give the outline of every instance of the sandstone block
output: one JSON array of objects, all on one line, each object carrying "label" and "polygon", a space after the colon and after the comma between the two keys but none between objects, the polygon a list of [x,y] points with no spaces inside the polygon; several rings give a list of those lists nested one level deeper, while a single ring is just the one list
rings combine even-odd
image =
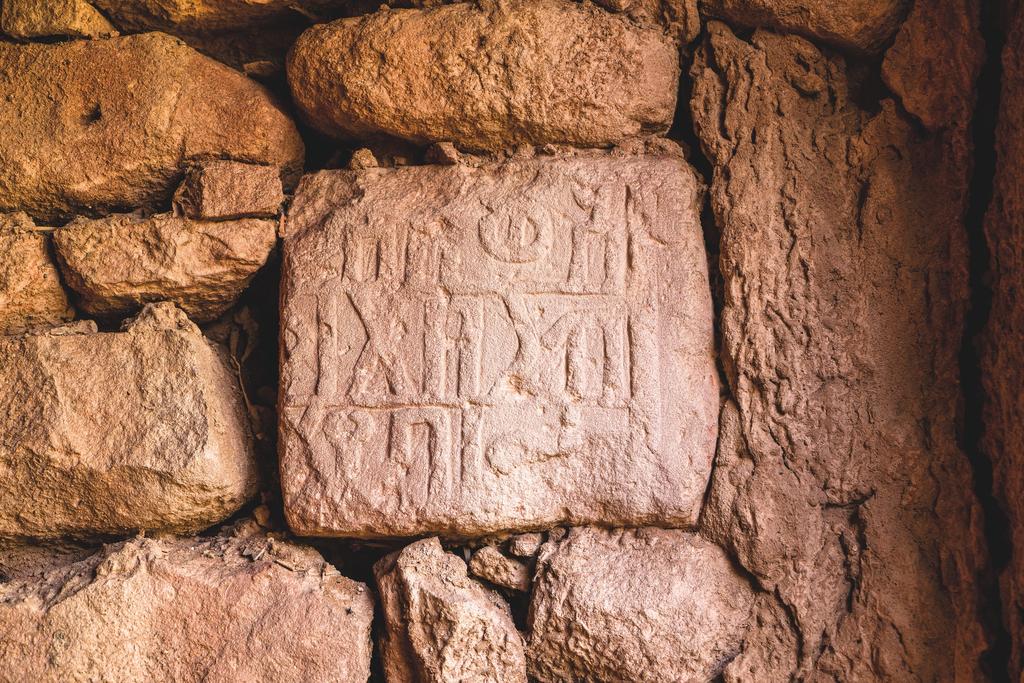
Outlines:
[{"label": "sandstone block", "polygon": [[470,571],[474,575],[497,586],[521,592],[529,592],[532,578],[529,567],[524,563],[506,556],[493,546],[484,546],[473,554],[470,564]]},{"label": "sandstone block", "polygon": [[43,232],[35,231],[35,226],[25,214],[6,216],[0,214],[0,335],[18,333],[34,327],[53,325],[72,318],[74,314],[59,278],[56,265],[51,257],[48,236]]},{"label": "sandstone block", "polygon": [[133,207],[159,208],[171,195],[189,161],[213,156],[282,167],[291,175],[302,169],[303,144],[292,122],[278,108],[267,91],[239,73],[200,54],[175,39],[162,34],[147,34],[102,40],[28,45],[0,44],[0,129],[0,209],[19,209],[46,219],[66,218],[76,213],[103,213]]},{"label": "sandstone block", "polygon": [[278,214],[285,199],[278,168],[228,161],[212,160],[199,163],[190,169],[174,197],[175,208],[190,218],[214,220],[223,220],[247,217],[272,217]]},{"label": "sandstone block", "polygon": [[579,528],[571,530],[563,541],[547,543],[541,550],[529,613],[528,663],[530,676],[543,683],[569,681],[612,681],[647,683],[714,680],[728,660],[739,651],[755,596],[748,582],[734,570],[722,549],[692,533],[657,529],[618,531]]},{"label": "sandstone block", "polygon": [[472,537],[505,531],[527,531],[563,523],[693,525],[706,487],[717,430],[718,392],[712,347],[712,312],[699,213],[700,187],[693,171],[681,158],[594,156],[565,159],[538,158],[477,167],[434,166],[323,172],[305,178],[289,213],[284,246],[282,309],[281,469],[286,511],[291,527],[301,534],[369,537],[443,534]]},{"label": "sandstone block", "polygon": [[817,41],[860,52],[873,53],[881,51],[897,31],[909,5],[907,0],[751,0],[700,0],[702,10],[709,15],[723,19],[732,24],[749,28],[768,27],[787,33],[795,33]]},{"label": "sandstone block", "polygon": [[45,538],[130,533],[139,530],[198,531],[231,515],[255,491],[256,473],[247,418],[235,377],[219,353],[181,312],[169,304],[148,307],[121,333],[95,333],[95,325],[20,337],[0,337],[0,385],[9,389],[0,395],[0,536]]},{"label": "sandstone block", "polygon": [[88,38],[108,37],[117,34],[115,27],[86,0],[4,0],[0,5],[0,31],[12,37],[20,39],[28,39],[48,37],[65,37]]},{"label": "sandstone block", "polygon": [[289,56],[287,69],[294,100],[311,124],[326,134],[349,138],[392,136],[423,144],[448,140],[467,148],[488,150],[521,144],[565,143],[585,147],[607,146],[632,136],[667,130],[673,118],[679,73],[678,50],[673,40],[658,27],[636,25],[624,16],[611,14],[592,6],[553,0],[515,0],[483,6],[472,3],[458,3],[421,10],[383,10],[373,14],[311,27],[298,39]]},{"label": "sandstone block", "polygon": [[[979,609],[984,554],[968,458],[958,448],[956,418],[962,399],[958,376],[967,288],[966,228],[963,223],[971,158],[965,118],[940,134],[931,134],[888,98],[865,110],[844,59],[823,52],[802,38],[758,31],[744,38],[714,21],[694,63],[694,126],[714,167],[711,204],[719,231],[724,304],[721,316],[722,358],[732,399],[723,412],[714,476],[701,520],[701,534],[726,547],[764,590],[755,629],[726,673],[726,680],[982,680],[978,659],[988,646]],[[973,52],[978,43],[970,33],[954,30],[931,42],[936,50]]]},{"label": "sandstone block", "polygon": [[468,577],[465,564],[460,558],[444,551],[436,537],[414,543],[380,561],[374,568],[384,615],[384,626],[380,647],[388,683],[442,683],[448,681],[473,681],[483,683],[526,683],[526,667],[523,641],[512,620],[508,607],[499,596]]},{"label": "sandstone block", "polygon": [[91,315],[104,317],[134,313],[148,302],[173,301],[196,321],[209,321],[221,314],[236,300],[259,268],[263,266],[276,243],[277,222],[272,220],[246,219],[221,222],[199,221],[167,215],[141,219],[127,214],[98,219],[77,219],[54,233],[54,241],[67,284],[79,295],[79,306]]},{"label": "sandstone block", "polygon": [[228,681],[335,682],[365,683],[369,676],[373,603],[366,586],[343,577],[314,551],[252,532],[209,539],[158,540],[139,538],[107,547],[92,558],[33,577],[0,584],[0,680],[37,681],[41,683],[123,683]]}]

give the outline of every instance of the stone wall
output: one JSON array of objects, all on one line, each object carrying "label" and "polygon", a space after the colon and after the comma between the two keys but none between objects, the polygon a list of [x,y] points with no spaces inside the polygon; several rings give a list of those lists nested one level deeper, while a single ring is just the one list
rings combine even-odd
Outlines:
[{"label": "stone wall", "polygon": [[[1021,324],[1016,155],[1020,22],[1014,19],[1006,46],[994,198],[985,223],[992,266],[977,251],[988,184],[975,111],[996,106],[994,89],[978,90],[992,18],[975,0],[526,0],[371,4],[338,0],[0,0],[0,681],[666,681],[999,681],[1021,675],[1024,518],[1021,514]],[[986,302],[976,286],[991,269],[994,296],[987,327],[971,324]],[[969,361],[975,328],[985,327],[980,364]]]}]

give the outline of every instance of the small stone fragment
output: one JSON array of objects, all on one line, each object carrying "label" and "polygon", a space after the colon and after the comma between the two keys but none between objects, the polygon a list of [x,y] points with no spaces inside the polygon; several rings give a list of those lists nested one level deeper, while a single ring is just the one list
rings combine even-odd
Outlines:
[{"label": "small stone fragment", "polygon": [[200,162],[189,169],[174,198],[175,208],[186,216],[197,219],[226,220],[249,217],[272,217],[278,215],[285,198],[280,177],[280,170],[274,167],[228,161],[214,160]]},{"label": "small stone fragment", "polygon": [[713,680],[739,650],[755,597],[749,583],[733,569],[724,551],[693,533],[649,528],[629,531],[576,528],[561,542],[544,544],[539,558],[529,616],[528,662],[530,676],[543,683],[570,681],[610,681],[648,683]]},{"label": "small stone fragment", "polygon": [[342,576],[311,549],[276,540],[243,526],[234,534],[205,539],[135,539],[110,546],[87,559],[0,584],[0,650],[3,662],[2,680],[43,682],[86,681],[145,683],[152,681],[273,681],[283,683],[365,683],[370,675],[372,599],[366,586]]},{"label": "small stone fragment", "polygon": [[515,591],[529,592],[531,581],[531,572],[527,565],[519,561],[505,556],[496,548],[492,546],[485,546],[474,553],[469,566],[472,574],[495,585]]},{"label": "small stone fragment", "polygon": [[0,338],[0,385],[10,389],[0,393],[0,538],[46,538],[132,533],[137,530],[199,531],[231,515],[255,492],[257,475],[247,417],[238,385],[224,358],[179,309],[170,304],[150,305],[120,333],[97,333],[82,329]]},{"label": "small stone fragment", "polygon": [[695,525],[707,486],[716,437],[719,396],[714,362],[712,308],[700,213],[701,186],[693,169],[677,157],[619,157],[590,151],[575,158],[538,157],[501,163],[322,172],[304,177],[287,216],[282,270],[280,456],[285,511],[292,530],[308,536],[407,537],[435,534],[465,538],[530,531],[565,524],[686,527]]},{"label": "small stone fragment", "polygon": [[526,533],[513,536],[509,541],[509,552],[517,557],[526,558],[534,557],[537,553],[544,541],[543,535],[539,533]]},{"label": "small stone fragment", "polygon": [[74,317],[74,313],[60,280],[56,266],[51,257],[48,234],[36,231],[33,222],[24,214],[0,215],[0,335],[20,333],[32,328],[54,325]]},{"label": "small stone fragment", "polygon": [[20,45],[0,43],[0,130],[0,210],[24,210],[38,219],[57,220],[80,214],[98,215],[130,208],[159,209],[169,199],[189,162],[208,157],[225,158],[280,167],[293,179],[303,166],[303,144],[295,127],[263,87],[230,68],[204,56],[170,36],[156,33],[90,41]]},{"label": "small stone fragment", "polygon": [[456,3],[423,10],[388,10],[308,28],[292,48],[287,65],[288,79],[297,105],[312,125],[324,133],[343,138],[397,137],[421,144],[449,140],[471,150],[503,149],[521,143],[566,143],[584,147],[608,146],[628,137],[666,131],[673,119],[679,74],[678,46],[660,27],[642,26],[593,6],[555,0],[512,0],[506,3]]},{"label": "small stone fragment", "polygon": [[466,564],[459,558],[443,550],[437,537],[416,542],[378,562],[374,568],[384,615],[384,631],[379,644],[388,683],[465,681],[503,683],[526,682],[526,667],[523,641],[512,620],[509,609],[500,596],[467,576]]},{"label": "small stone fragment", "polygon": [[360,148],[354,151],[348,164],[349,170],[362,170],[370,168],[376,168],[380,166],[379,162],[372,151],[367,148]]},{"label": "small stone fragment", "polygon": [[91,5],[84,0],[4,0],[0,5],[0,31],[14,38],[27,39],[54,37],[96,38],[117,35],[115,27]]},{"label": "small stone fragment", "polygon": [[439,142],[430,146],[426,152],[426,160],[430,163],[441,165],[459,165],[462,156],[452,142]]},{"label": "small stone fragment", "polygon": [[810,39],[863,53],[876,53],[884,48],[898,29],[910,3],[906,0],[700,0],[702,10],[707,14],[724,20],[734,25],[750,28],[767,27],[786,33],[795,33]]},{"label": "small stone fragment", "polygon": [[93,316],[106,317],[133,313],[149,302],[173,301],[198,322],[213,320],[231,306],[265,262],[276,243],[276,220],[246,219],[213,222],[192,220],[165,214],[143,219],[128,215],[117,215],[100,219],[77,219],[54,233],[54,240],[62,269],[69,286],[78,293],[80,307]]}]

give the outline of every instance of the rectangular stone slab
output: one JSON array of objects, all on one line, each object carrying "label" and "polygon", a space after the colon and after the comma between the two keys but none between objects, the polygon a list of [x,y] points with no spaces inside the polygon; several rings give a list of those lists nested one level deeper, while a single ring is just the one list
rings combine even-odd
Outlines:
[{"label": "rectangular stone slab", "polygon": [[699,214],[701,187],[687,163],[674,157],[615,157],[603,155],[570,159],[540,158],[481,167],[435,166],[322,172],[303,179],[286,226],[282,305],[281,471],[287,516],[294,531],[306,535],[381,537],[437,533],[455,537],[573,524],[688,526],[694,524],[708,479],[717,430],[718,390],[713,355],[712,310]]}]

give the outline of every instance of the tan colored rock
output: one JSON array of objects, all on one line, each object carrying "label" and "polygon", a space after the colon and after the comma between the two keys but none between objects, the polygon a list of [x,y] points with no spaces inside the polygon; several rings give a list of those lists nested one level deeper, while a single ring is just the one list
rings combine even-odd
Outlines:
[{"label": "tan colored rock", "polygon": [[535,532],[515,535],[511,538],[508,545],[510,553],[518,557],[525,558],[531,558],[536,555],[544,541],[543,535]]},{"label": "tan colored rock", "polygon": [[272,217],[278,215],[285,200],[279,170],[274,167],[219,160],[203,161],[190,168],[174,197],[174,205],[176,210],[191,218],[213,220],[227,220],[248,217]]},{"label": "tan colored rock", "polygon": [[56,219],[79,213],[101,213],[131,207],[158,207],[169,199],[186,165],[193,160],[216,157],[283,167],[287,174],[296,174],[302,167],[303,145],[296,129],[263,88],[237,72],[195,52],[177,40],[162,34],[148,34],[103,40],[29,45],[0,44],[0,129],[0,209],[23,209],[37,218]]},{"label": "tan colored rock", "polygon": [[77,293],[79,306],[91,315],[105,317],[131,314],[149,302],[172,301],[197,321],[204,322],[216,318],[233,304],[255,274],[265,263],[276,242],[277,222],[272,220],[246,219],[219,222],[199,221],[167,215],[160,215],[143,219],[129,215],[117,215],[100,219],[77,219],[54,233],[54,241],[67,285]]},{"label": "tan colored rock", "polygon": [[180,311],[169,304],[149,306],[120,333],[96,333],[94,324],[43,334],[0,338],[0,385],[9,388],[0,395],[0,536],[45,538],[131,533],[137,530],[199,531],[231,515],[255,492],[256,470],[246,413],[236,380],[220,353]]},{"label": "tan colored rock", "polygon": [[[984,550],[968,458],[957,447],[958,375],[967,292],[965,209],[971,150],[962,122],[930,135],[889,99],[866,112],[850,94],[844,60],[827,56],[802,38],[758,31],[745,40],[714,21],[695,61],[692,109],[696,129],[715,170],[710,200],[719,232],[724,305],[721,315],[722,359],[732,399],[723,412],[714,476],[702,517],[702,533],[727,548],[763,589],[756,629],[745,641],[744,652],[727,668],[725,680],[984,681],[978,659],[988,646],[978,610]],[[974,49],[974,37],[951,33],[934,42],[937,50]]]},{"label": "tan colored rock", "polygon": [[4,0],[0,5],[0,31],[12,37],[20,39],[30,39],[46,37],[63,37],[92,38],[107,37],[118,34],[115,27],[86,0]]},{"label": "tan colored rock", "polygon": [[662,26],[676,39],[685,44],[692,42],[700,32],[701,22],[697,0],[596,0],[595,4],[599,5],[610,11],[623,13],[636,23]]},{"label": "tan colored rock", "polygon": [[493,546],[484,546],[474,553],[469,565],[470,571],[473,575],[497,586],[520,592],[529,592],[532,578],[532,574],[529,567],[524,563],[506,556]]},{"label": "tan colored rock", "polygon": [[993,197],[986,217],[985,228],[990,254],[992,304],[981,345],[982,374],[985,390],[983,447],[993,466],[993,489],[1006,514],[1010,548],[1000,548],[1001,552],[1009,551],[1009,563],[1001,576],[1002,614],[1012,649],[1008,680],[1020,680],[1024,675],[1024,391],[1024,300],[1020,297],[1024,288],[1024,129],[1020,126],[1024,118],[1024,13],[1017,9],[1011,22],[1002,56],[1002,85],[998,126],[996,130],[996,171]]},{"label": "tan colored rock", "polygon": [[787,33],[795,33],[816,41],[860,52],[879,53],[888,43],[899,28],[910,4],[908,0],[700,0],[701,10],[710,16],[717,17],[737,26],[752,28],[767,27]]},{"label": "tan colored rock", "polygon": [[695,524],[708,479],[716,435],[719,398],[712,348],[712,314],[699,212],[702,191],[693,170],[680,158],[594,155],[566,159],[542,158],[469,166],[435,166],[323,172],[304,178],[286,221],[282,290],[281,473],[286,513],[291,527],[301,535],[375,537],[439,534],[467,537],[544,528],[563,523],[688,526]]},{"label": "tan colored rock", "polygon": [[541,550],[529,613],[528,667],[530,676],[543,683],[570,681],[619,681],[623,683],[663,683],[713,681],[730,658],[739,651],[754,598],[750,584],[733,569],[723,550],[691,533],[650,528],[630,531],[612,531],[577,527],[563,541],[547,543]]},{"label": "tan colored rock", "polygon": [[57,268],[50,254],[49,238],[45,232],[37,231],[33,222],[24,214],[0,215],[0,335],[20,333],[32,328],[54,325],[73,318],[74,314],[59,278]]},{"label": "tan colored rock", "polygon": [[315,552],[244,528],[236,534],[204,539],[134,539],[108,547],[89,559],[45,572],[40,576],[0,584],[0,654],[4,663],[0,679],[45,683],[123,683],[227,681],[334,682],[364,683],[369,677],[373,602],[365,586],[341,576]]},{"label": "tan colored rock", "polygon": [[457,3],[424,10],[383,10],[370,15],[313,26],[301,36],[288,57],[288,79],[296,103],[312,125],[325,133],[345,138],[398,137],[421,144],[448,140],[468,149],[499,149],[520,144],[566,143],[585,147],[608,146],[632,136],[666,131],[673,119],[679,74],[678,51],[674,41],[658,27],[640,26],[590,5],[552,0],[516,0],[490,4]]},{"label": "tan colored rock", "polygon": [[105,12],[123,29],[134,31],[164,30],[170,32],[208,32],[242,28],[278,22],[299,10],[310,11],[329,4],[344,4],[334,0],[93,0],[94,4]]},{"label": "tan colored rock", "polygon": [[526,667],[523,641],[512,620],[508,607],[498,595],[467,576],[466,565],[460,558],[444,551],[436,537],[416,542],[378,562],[374,568],[384,617],[384,627],[379,644],[388,683],[441,683],[449,681],[472,681],[482,683],[526,683]]}]

